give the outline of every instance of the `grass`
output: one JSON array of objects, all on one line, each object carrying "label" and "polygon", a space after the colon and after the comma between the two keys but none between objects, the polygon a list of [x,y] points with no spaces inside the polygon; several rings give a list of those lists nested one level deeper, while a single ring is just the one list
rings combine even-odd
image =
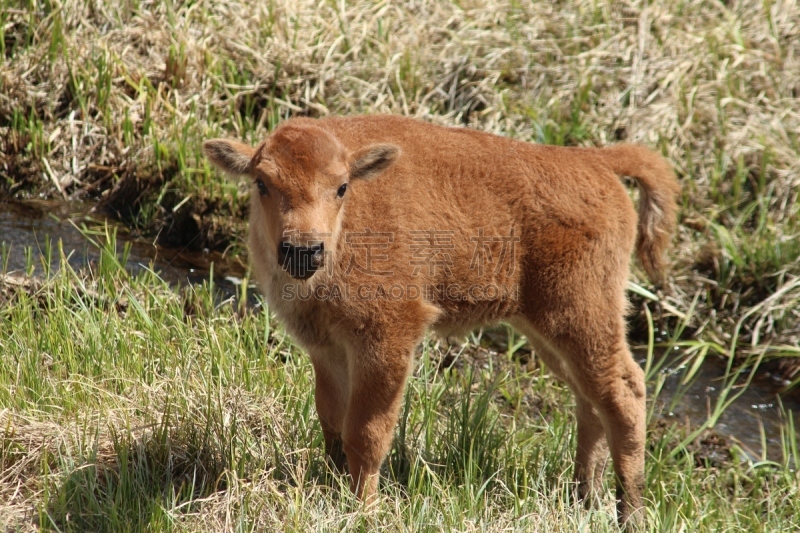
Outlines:
[{"label": "grass", "polygon": [[[553,3],[488,0],[389,2],[290,1],[0,0],[0,196],[21,199],[41,196],[96,204],[162,244],[223,250],[241,256],[248,193],[212,170],[200,153],[203,139],[225,135],[256,143],[286,117],[386,112],[488,131],[532,142],[577,145],[638,141],[658,149],[674,164],[684,190],[668,285],[656,295],[638,270],[633,275],[631,337],[648,346],[647,375],[656,395],[664,383],[655,351],[679,347],[688,383],[709,357],[725,358],[730,376],[766,361],[795,385],[800,382],[800,211],[797,194],[800,157],[800,5],[791,0],[620,2],[573,0]],[[573,508],[566,498],[574,436],[568,392],[538,369],[513,362],[522,342],[513,335],[494,358],[477,358],[484,340],[476,336],[455,356],[431,338],[419,355],[378,507],[363,513],[324,466],[320,433],[313,411],[309,363],[268,315],[216,297],[211,285],[173,291],[153,274],[127,275],[112,237],[93,236],[107,252],[89,271],[38,271],[32,250],[26,275],[3,276],[0,290],[0,525],[11,530],[373,530],[614,530],[610,493],[604,508],[592,513]],[[797,530],[797,438],[790,415],[779,462],[754,460],[735,447],[722,446],[722,462],[709,426],[741,388],[731,376],[706,425],[688,429],[664,428],[651,413],[648,458],[648,514],[654,530]]]},{"label": "grass", "polygon": [[[99,262],[78,272],[70,267],[61,249],[61,267],[45,278],[8,273],[0,282],[0,447],[0,524],[7,531],[271,531],[387,530],[396,531],[616,531],[610,473],[607,477],[604,506],[591,512],[568,501],[575,430],[570,393],[534,363],[519,364],[521,344],[510,330],[506,353],[478,332],[463,347],[447,348],[432,338],[420,348],[391,453],[383,470],[382,496],[377,506],[364,511],[350,494],[346,480],[330,472],[324,459],[322,437],[313,405],[312,366],[268,314],[257,308],[240,306],[236,298],[221,299],[211,283],[174,290],[149,270],[133,276],[123,268],[126,249],[118,247],[113,233],[89,236],[101,250]],[[703,428],[691,433],[649,417],[646,493],[649,525],[656,531],[790,531],[800,515],[797,436],[787,431],[781,461],[756,461]],[[658,374],[651,347],[647,365],[652,377]]]},{"label": "grass", "polygon": [[[673,0],[658,3],[573,0],[554,4],[493,0],[409,3],[270,1],[255,4],[236,0],[188,2],[0,0],[0,188],[15,198],[43,195],[96,202],[141,233],[157,237],[162,244],[216,249],[242,255],[247,192],[215,173],[201,156],[201,141],[212,136],[233,136],[255,144],[286,117],[383,112],[410,115],[439,123],[472,127],[533,142],[576,145],[605,144],[621,140],[642,142],[660,150],[675,166],[685,190],[665,307],[655,311],[661,327],[673,328],[679,318],[667,309],[685,310],[697,296],[687,337],[730,346],[730,334],[743,314],[749,317],[740,327],[739,360],[766,351],[767,359],[779,359],[784,377],[800,381],[799,342],[800,213],[795,182],[800,168],[800,25],[800,7],[791,0],[718,2]],[[642,313],[633,334],[645,327]],[[766,349],[767,345],[786,346],[789,350]]]}]

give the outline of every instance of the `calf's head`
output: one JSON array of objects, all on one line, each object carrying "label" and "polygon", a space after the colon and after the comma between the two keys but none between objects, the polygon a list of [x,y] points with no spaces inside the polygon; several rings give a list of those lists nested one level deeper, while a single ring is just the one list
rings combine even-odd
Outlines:
[{"label": "calf's head", "polygon": [[255,238],[258,250],[250,250],[254,254],[262,253],[267,257],[253,257],[257,261],[276,261],[294,279],[306,280],[324,266],[327,254],[333,251],[338,235],[345,206],[351,193],[351,181],[376,177],[392,165],[399,154],[399,148],[389,144],[373,144],[354,151],[349,150],[332,134],[317,126],[287,124],[279,128],[256,148],[232,140],[214,139],[203,142],[204,152],[213,164],[229,174],[247,176],[252,180],[250,226],[252,246]]}]

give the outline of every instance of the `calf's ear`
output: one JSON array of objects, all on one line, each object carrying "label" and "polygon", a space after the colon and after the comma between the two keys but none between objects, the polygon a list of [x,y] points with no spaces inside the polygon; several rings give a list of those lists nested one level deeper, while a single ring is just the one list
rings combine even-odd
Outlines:
[{"label": "calf's ear", "polygon": [[352,158],[350,175],[351,179],[369,179],[378,176],[392,165],[400,155],[400,148],[391,144],[376,144],[365,147],[359,150],[354,153]]},{"label": "calf's ear", "polygon": [[203,142],[203,150],[206,156],[214,165],[223,171],[233,175],[242,175],[247,174],[250,170],[250,163],[255,153],[255,149],[245,144],[236,141],[225,139],[214,139]]}]

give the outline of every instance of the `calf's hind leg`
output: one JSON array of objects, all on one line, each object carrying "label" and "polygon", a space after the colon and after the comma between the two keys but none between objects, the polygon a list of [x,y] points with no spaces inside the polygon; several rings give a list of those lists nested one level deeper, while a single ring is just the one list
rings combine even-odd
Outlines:
[{"label": "calf's hind leg", "polygon": [[[582,397],[591,405],[591,411],[596,414],[602,425],[611,455],[616,478],[618,520],[623,524],[640,522],[642,515],[642,496],[644,481],[645,417],[645,385],[643,372],[633,359],[626,344],[621,325],[616,340],[608,344],[601,342],[585,342],[574,345],[564,353],[571,361],[571,372]],[[584,412],[583,419],[588,422],[591,416]],[[579,463],[582,455],[580,448],[576,457]],[[579,422],[579,443],[581,427]],[[576,464],[579,470],[583,465]],[[589,409],[585,403],[583,409]]]},{"label": "calf's hind leg", "polygon": [[514,324],[526,335],[536,351],[537,355],[554,375],[569,386],[574,395],[576,403],[577,433],[577,445],[575,454],[574,477],[576,484],[576,497],[588,507],[599,501],[603,474],[607,463],[608,451],[604,427],[597,410],[589,399],[587,399],[569,376],[563,363],[548,347],[528,323]]},{"label": "calf's hind leg", "polygon": [[602,479],[608,454],[608,450],[605,433],[602,422],[595,407],[580,392],[573,389],[576,401],[577,435],[577,443],[574,468],[574,478],[576,482],[578,498],[584,502],[588,508],[599,500],[602,486]]},{"label": "calf's hind leg", "polygon": [[[545,344],[545,364],[557,367],[576,395],[578,426],[578,447],[576,451],[575,477],[579,485],[579,494],[589,496],[599,487],[604,451],[603,434],[610,450],[616,478],[618,520],[623,524],[640,522],[642,518],[642,496],[644,480],[645,416],[645,385],[643,372],[633,359],[627,345],[622,317],[614,318],[615,313],[597,313],[607,322],[595,323],[578,319],[580,313],[575,312],[569,322],[573,326],[572,331],[557,336],[550,341],[533,344]],[[542,339],[532,326],[522,330],[530,337]]]}]

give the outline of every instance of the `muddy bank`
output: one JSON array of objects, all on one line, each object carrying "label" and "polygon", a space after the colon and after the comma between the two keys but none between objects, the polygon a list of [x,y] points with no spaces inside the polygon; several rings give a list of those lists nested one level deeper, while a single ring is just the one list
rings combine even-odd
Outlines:
[{"label": "muddy bank", "polygon": [[[55,203],[60,197],[79,206],[83,203],[93,205],[92,214],[99,217],[110,217],[124,223],[129,230],[162,246],[180,248],[197,252],[207,249],[220,252],[237,247],[243,239],[248,208],[246,202],[237,201],[232,197],[217,197],[200,191],[184,195],[179,193],[178,176],[168,169],[139,171],[123,167],[102,167],[97,170],[98,175],[83,185],[73,184],[67,190],[53,191],[49,185],[25,179],[18,181],[4,191],[0,188],[0,199],[27,204],[42,199]],[[235,188],[237,184],[228,184]]]}]

